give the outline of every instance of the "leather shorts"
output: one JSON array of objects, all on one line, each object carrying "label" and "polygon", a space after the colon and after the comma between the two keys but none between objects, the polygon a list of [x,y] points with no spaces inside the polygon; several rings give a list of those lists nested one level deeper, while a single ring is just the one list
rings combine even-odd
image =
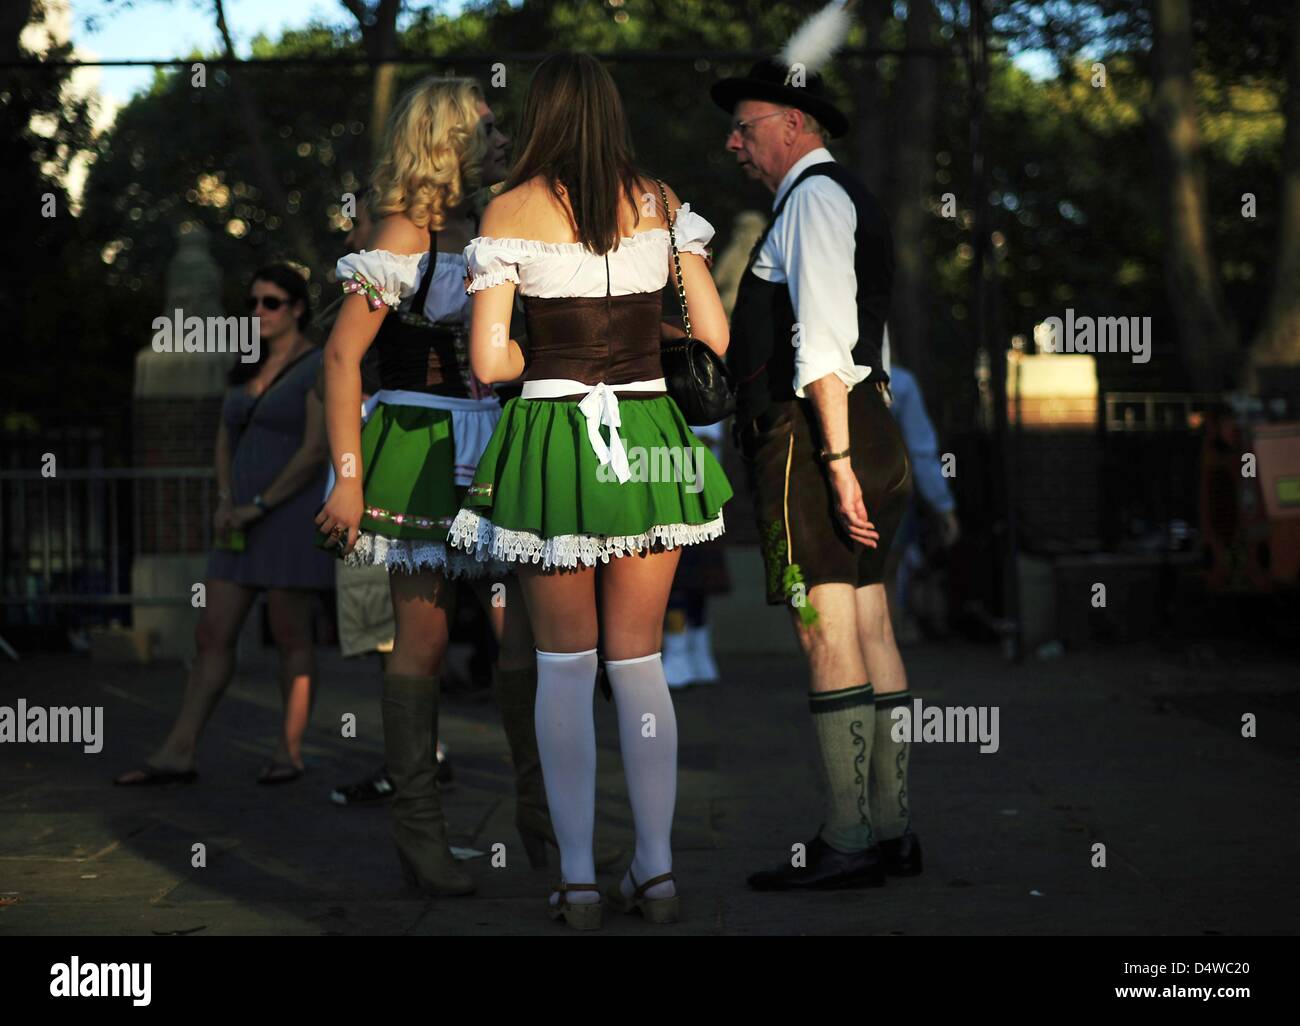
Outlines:
[{"label": "leather shorts", "polygon": [[868,517],[880,535],[876,549],[852,541],[840,521],[827,467],[817,460],[821,436],[812,402],[796,399],[772,405],[762,417],[736,428],[736,439],[743,456],[755,510],[765,569],[766,602],[771,605],[789,604],[818,583],[848,583],[856,588],[883,582],[885,559],[908,504],[912,488],[911,469],[902,435],[888,407],[892,400],[885,382],[866,381],[848,393],[851,463],[861,487]]}]

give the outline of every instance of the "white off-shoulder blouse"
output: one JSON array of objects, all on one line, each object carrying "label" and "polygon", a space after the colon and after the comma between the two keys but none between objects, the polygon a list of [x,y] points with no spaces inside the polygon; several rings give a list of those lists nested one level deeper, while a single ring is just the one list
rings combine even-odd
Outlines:
[{"label": "white off-shoulder blouse", "polygon": [[[551,243],[518,238],[477,237],[463,250],[470,281],[465,291],[471,293],[507,282],[516,283],[522,295],[543,298],[570,297],[597,297],[607,295],[607,262],[580,243]],[[622,238],[617,248],[608,254],[608,292],[615,296],[660,291],[671,273],[670,238],[667,228],[655,228]],[[715,228],[685,203],[676,211],[675,230],[678,251],[704,256]]]},{"label": "white off-shoulder blouse", "polygon": [[[342,257],[336,264],[336,277],[346,290],[366,295],[373,309],[385,305],[402,313],[409,313],[420,281],[430,258],[430,253],[400,254],[385,250],[364,250]],[[464,254],[457,252],[436,252],[433,272],[422,315],[432,322],[463,320],[468,318],[468,305],[464,284],[466,267]]]}]

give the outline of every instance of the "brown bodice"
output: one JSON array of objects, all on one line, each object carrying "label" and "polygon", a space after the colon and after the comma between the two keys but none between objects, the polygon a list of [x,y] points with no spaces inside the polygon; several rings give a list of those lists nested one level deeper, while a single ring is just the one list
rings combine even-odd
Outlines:
[{"label": "brown bodice", "polygon": [[528,365],[523,380],[572,379],[592,386],[603,382],[611,385],[662,378],[661,348],[661,295],[660,291],[619,296],[543,298],[524,296],[524,304],[528,334]]}]

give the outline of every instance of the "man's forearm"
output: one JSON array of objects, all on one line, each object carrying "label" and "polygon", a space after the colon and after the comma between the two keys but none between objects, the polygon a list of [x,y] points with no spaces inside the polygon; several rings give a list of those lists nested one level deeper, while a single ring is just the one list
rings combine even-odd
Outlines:
[{"label": "man's forearm", "polygon": [[828,451],[839,452],[849,448],[848,406],[847,402],[848,388],[836,373],[832,372],[808,384],[805,389],[805,394],[813,406],[821,435],[822,447]]}]

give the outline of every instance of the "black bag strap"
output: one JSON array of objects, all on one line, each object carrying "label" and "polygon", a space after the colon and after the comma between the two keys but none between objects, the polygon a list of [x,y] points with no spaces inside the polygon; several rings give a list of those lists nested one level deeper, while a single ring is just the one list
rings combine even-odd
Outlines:
[{"label": "black bag strap", "polygon": [[[299,355],[282,368],[268,385],[255,398],[245,415],[241,427],[240,443],[241,443],[248,427],[252,423],[255,412],[262,401],[281,380],[297,365],[316,351],[317,346],[309,346],[306,351]],[[238,447],[238,442],[231,454],[233,462],[234,454]]]},{"label": "black bag strap", "polygon": [[664,211],[664,218],[667,223],[670,236],[670,243],[675,279],[682,316],[686,342],[692,341],[693,336],[690,321],[687,301],[680,263],[680,257],[675,238],[675,217],[670,216],[669,206],[663,181],[656,178],[656,183],[660,193]]},{"label": "black bag strap", "polygon": [[436,270],[437,255],[436,242],[438,233],[430,227],[429,232],[429,261],[424,275],[413,299],[412,312],[419,316],[424,316],[424,310],[429,289]]}]

